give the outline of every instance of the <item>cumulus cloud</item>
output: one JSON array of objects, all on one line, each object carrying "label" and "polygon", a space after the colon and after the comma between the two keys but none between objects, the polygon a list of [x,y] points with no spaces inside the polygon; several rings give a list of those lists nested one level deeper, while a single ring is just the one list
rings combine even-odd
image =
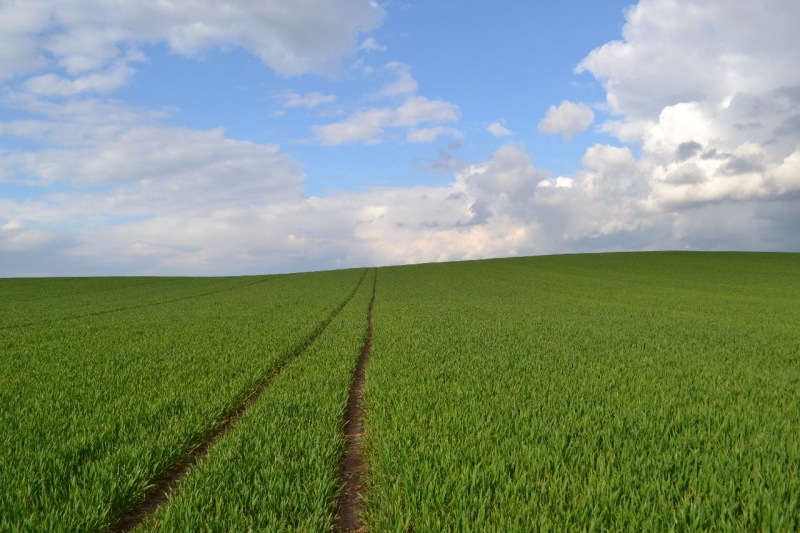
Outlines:
[{"label": "cumulus cloud", "polygon": [[[254,272],[297,268],[297,261],[322,267],[415,262],[508,255],[510,250],[530,251],[534,229],[526,218],[535,199],[537,185],[547,173],[532,167],[526,153],[512,145],[499,150],[488,162],[459,171],[454,181],[442,186],[378,188],[358,193],[340,193],[325,197],[268,198],[261,202],[231,204],[180,202],[186,209],[167,209],[168,203],[186,192],[163,187],[164,205],[154,204],[155,198],[133,200],[125,193],[129,217],[141,212],[133,208],[147,204],[150,216],[113,225],[102,224],[85,226],[69,254],[84,256],[86,264],[108,265],[120,261],[127,264],[144,265],[157,272]],[[103,211],[105,195],[86,190],[63,195],[51,195],[40,205],[0,205],[0,217],[58,216],[60,221]],[[180,178],[163,176],[165,184]],[[120,205],[112,210],[120,214]]]},{"label": "cumulus cloud", "polygon": [[[202,131],[167,125],[159,114],[141,114],[121,104],[95,101],[81,101],[56,104],[31,101],[30,110],[39,112],[38,118],[0,124],[0,134],[48,146],[34,151],[19,151],[0,155],[0,164],[12,170],[18,184],[58,184],[67,191],[47,194],[34,211],[51,222],[76,214],[99,217],[153,216],[166,212],[188,212],[253,203],[265,203],[303,197],[301,186],[304,176],[299,165],[273,145],[229,139],[222,128]],[[0,215],[14,219],[18,217],[11,211]]]},{"label": "cumulus cloud", "polygon": [[393,105],[373,107],[357,111],[339,122],[311,126],[317,142],[329,146],[359,142],[367,144],[376,144],[382,142],[387,129],[402,128],[406,129],[406,139],[410,142],[434,142],[441,135],[460,137],[461,133],[454,128],[441,126],[441,124],[458,121],[461,116],[458,106],[443,100],[431,100],[423,96],[415,95],[419,84],[411,77],[409,66],[402,63],[388,63],[384,68],[397,76],[396,80],[384,85],[379,92],[371,96],[375,98],[396,101],[399,97],[404,99]]},{"label": "cumulus cloud", "polygon": [[609,107],[614,113],[626,116],[628,120],[655,119],[664,108],[686,102],[705,101],[718,105],[728,102],[738,94],[759,94],[783,87],[797,87],[797,72],[793,51],[798,39],[796,29],[799,7],[793,0],[769,0],[756,5],[745,0],[733,0],[723,3],[682,0],[642,0],[627,12],[621,40],[610,42],[591,52],[575,69],[579,72],[589,72],[604,83]]},{"label": "cumulus cloud", "polygon": [[568,101],[564,101],[558,106],[551,106],[545,116],[538,124],[538,130],[543,133],[562,135],[565,139],[569,140],[576,134],[584,131],[591,125],[594,120],[594,113],[587,105],[580,103],[575,103]]},{"label": "cumulus cloud", "polygon": [[608,109],[620,117],[602,124],[602,128],[625,142],[635,142],[642,147],[636,171],[647,175],[650,188],[646,202],[651,209],[673,211],[726,202],[777,201],[792,197],[800,188],[800,174],[792,174],[800,154],[800,128],[794,128],[794,117],[800,116],[800,73],[790,66],[795,60],[793,50],[800,46],[800,38],[794,29],[800,20],[800,8],[795,3],[773,0],[756,6],[739,0],[720,5],[644,0],[628,12],[622,40],[611,42],[591,52],[580,64],[577,70],[591,72],[606,85]]},{"label": "cumulus cloud", "polygon": [[[65,2],[54,0],[40,0],[35,2],[13,1],[0,4],[0,81],[54,67],[62,68],[79,86],[92,87],[88,81],[80,81],[85,73],[107,70],[110,64],[140,44],[165,42],[171,52],[193,58],[217,47],[241,47],[254,53],[268,66],[283,74],[296,75],[311,72],[331,74],[339,69],[341,59],[358,49],[360,35],[379,27],[386,13],[377,3],[366,0],[344,0],[335,3],[319,0],[288,4],[279,0],[260,1],[234,0],[222,3],[211,0],[143,0],[132,3],[122,3],[111,0],[88,0]],[[57,84],[56,93],[69,92],[67,84]],[[33,83],[50,83],[52,79]]]},{"label": "cumulus cloud", "polygon": [[[466,165],[450,151],[428,164],[451,172],[449,182],[433,186],[389,187],[311,197],[302,192],[303,169],[277,147],[231,139],[221,130],[194,131],[169,125],[163,114],[90,99],[61,104],[24,95],[11,95],[36,117],[0,125],[0,134],[47,145],[45,150],[7,150],[0,152],[0,179],[59,184],[58,189],[29,200],[0,199],[0,274],[29,273],[34,265],[59,265],[47,273],[248,273],[550,253],[644,249],[691,249],[800,250],[800,138],[796,117],[800,115],[800,72],[793,67],[799,43],[800,8],[795,2],[772,0],[758,4],[737,0],[718,5],[677,0],[642,0],[627,16],[622,39],[591,52],[578,68],[594,75],[605,84],[609,117],[600,127],[623,143],[594,145],[585,150],[580,171],[556,176],[536,166],[522,146],[507,143],[484,161]],[[372,106],[356,111],[339,122],[314,127],[320,143],[379,142],[394,133],[403,138],[434,136],[460,118],[455,104],[420,96],[407,67],[394,66],[387,70],[399,84]],[[74,74],[92,62],[73,58]]]},{"label": "cumulus cloud", "polygon": [[487,127],[487,131],[496,137],[507,136],[512,134],[513,132],[507,128],[499,122],[494,122]]},{"label": "cumulus cloud", "polygon": [[[628,149],[601,145],[592,146],[584,159],[585,169],[571,177],[555,176],[534,166],[525,150],[511,143],[498,149],[487,161],[461,168],[450,183],[438,186],[388,187],[311,198],[291,189],[275,195],[262,194],[257,202],[241,201],[254,193],[245,186],[224,202],[202,202],[204,194],[182,199],[188,190],[170,186],[181,182],[181,176],[163,175],[163,186],[154,195],[131,195],[120,186],[110,194],[88,190],[50,195],[40,202],[0,202],[0,219],[67,221],[123,213],[136,218],[115,224],[85,224],[66,249],[59,250],[65,265],[75,265],[76,272],[118,272],[122,269],[153,273],[251,273],[378,264],[392,264],[580,251],[675,248],[679,247],[764,249],[763,235],[774,235],[770,247],[780,249],[800,243],[796,232],[786,231],[797,220],[798,196],[776,199],[766,211],[763,204],[704,204],[674,212],[651,208],[648,201],[651,185],[647,172]],[[50,250],[51,258],[57,241],[39,235],[40,241],[25,251]],[[5,274],[21,271],[10,261],[4,264]],[[211,178],[211,194],[221,191]],[[17,221],[9,229],[23,230]]]}]

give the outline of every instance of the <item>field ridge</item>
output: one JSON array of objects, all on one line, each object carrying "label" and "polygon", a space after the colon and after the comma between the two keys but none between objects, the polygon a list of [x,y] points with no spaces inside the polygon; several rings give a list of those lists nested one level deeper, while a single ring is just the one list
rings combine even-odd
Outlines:
[{"label": "field ridge", "polygon": [[191,468],[202,461],[212,446],[236,425],[246,410],[255,404],[271,383],[292,360],[300,356],[311,347],[338,315],[354,297],[366,276],[368,269],[366,269],[353,290],[344,301],[314,332],[300,347],[263,378],[252,392],[237,406],[232,409],[222,420],[188,455],[168,469],[159,479],[154,481],[150,488],[139,502],[121,517],[111,531],[118,533],[127,533],[141,524],[167,502],[179,483],[189,472]]}]

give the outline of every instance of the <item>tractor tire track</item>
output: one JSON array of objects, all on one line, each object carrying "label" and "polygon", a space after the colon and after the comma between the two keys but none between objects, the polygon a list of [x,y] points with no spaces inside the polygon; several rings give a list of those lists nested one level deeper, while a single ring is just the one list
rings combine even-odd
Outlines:
[{"label": "tractor tire track", "polygon": [[115,533],[125,533],[130,532],[150,517],[161,507],[166,504],[180,481],[198,464],[205,458],[212,446],[237,424],[246,410],[255,404],[272,382],[290,362],[300,356],[314,344],[332,322],[354,297],[366,276],[368,270],[365,270],[354,290],[344,301],[315,331],[305,342],[264,377],[249,395],[226,415],[218,425],[209,433],[181,460],[168,469],[155,480],[139,502],[125,513],[110,530]]},{"label": "tractor tire track", "polygon": [[363,532],[367,530],[362,518],[362,497],[364,490],[364,476],[366,468],[363,439],[364,435],[364,415],[365,411],[363,395],[366,368],[371,354],[373,333],[373,313],[377,283],[377,268],[373,284],[373,293],[368,312],[368,326],[364,344],[356,368],[350,391],[344,419],[345,450],[340,462],[339,484],[341,488],[338,498],[338,514],[335,525],[335,530],[341,532]]}]

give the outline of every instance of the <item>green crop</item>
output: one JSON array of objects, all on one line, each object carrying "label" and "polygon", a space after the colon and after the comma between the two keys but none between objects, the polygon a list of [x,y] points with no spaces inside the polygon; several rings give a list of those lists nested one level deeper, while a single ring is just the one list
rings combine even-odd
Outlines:
[{"label": "green crop", "polygon": [[274,276],[226,278],[125,278],[0,280],[0,531],[105,531],[141,502],[146,490],[191,455],[255,389],[264,391],[177,484],[168,501],[139,526],[143,531],[331,531],[336,523],[339,463],[344,451],[343,418],[356,364],[366,337],[368,310],[375,286],[372,350],[364,388],[366,471],[363,517],[371,531],[796,531],[800,521],[800,254],[688,253],[628,253],[521,258]]},{"label": "green crop", "polygon": [[150,531],[331,531],[336,517],[337,469],[343,450],[342,422],[355,367],[363,345],[367,329],[367,313],[373,291],[374,273],[365,278],[353,299],[306,352],[285,367],[252,408],[247,410],[237,426],[213,447],[206,460],[191,472],[178,487],[173,498],[143,529]]},{"label": "green crop", "polygon": [[278,365],[294,354],[352,293],[365,270],[253,278],[202,279],[128,280],[0,280],[0,299],[11,304],[4,306],[0,334],[0,490],[0,530],[99,531],[107,528],[142,496],[149,484],[188,453]]},{"label": "green crop", "polygon": [[47,326],[66,320],[87,319],[104,314],[132,310],[146,310],[150,307],[174,303],[193,298],[218,294],[237,288],[242,289],[275,277],[254,276],[229,278],[83,278],[2,280],[3,311],[0,315],[0,330],[23,326]]},{"label": "green crop", "polygon": [[800,525],[800,256],[769,254],[696,254],[656,253],[527,258],[381,269],[376,302],[373,351],[366,386],[369,462],[368,521],[374,531],[770,530],[791,531]]}]

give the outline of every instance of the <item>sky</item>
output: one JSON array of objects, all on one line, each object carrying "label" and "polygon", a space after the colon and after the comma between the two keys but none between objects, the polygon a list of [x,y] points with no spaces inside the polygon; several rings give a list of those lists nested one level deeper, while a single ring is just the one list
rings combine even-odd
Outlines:
[{"label": "sky", "polygon": [[435,2],[343,0],[0,0],[0,276],[151,275],[240,275],[545,254],[646,250],[723,250],[800,251],[800,73],[795,55],[800,48],[800,4],[795,0],[708,0]]}]

